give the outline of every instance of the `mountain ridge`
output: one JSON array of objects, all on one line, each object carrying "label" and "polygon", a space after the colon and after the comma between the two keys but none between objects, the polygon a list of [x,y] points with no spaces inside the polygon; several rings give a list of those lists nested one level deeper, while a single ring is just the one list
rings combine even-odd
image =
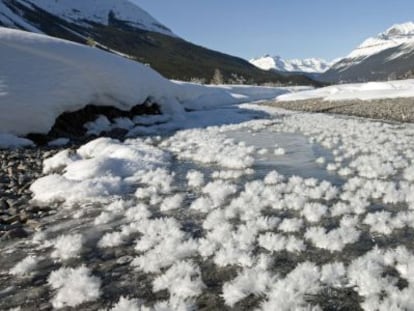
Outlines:
[{"label": "mountain ridge", "polygon": [[[40,9],[60,17],[68,22],[79,23],[88,26],[92,23],[96,23],[106,25],[110,23],[111,16],[130,25],[131,27],[160,33],[171,36],[176,36],[171,30],[162,24],[143,9],[128,0],[89,0],[85,1],[75,0],[57,0],[53,1],[47,0],[19,0],[18,3],[30,10]],[[0,14],[0,21],[2,20],[1,16],[3,15],[3,21],[7,26],[7,19],[12,23],[19,25],[19,22],[23,22],[17,11],[8,10],[10,15]],[[8,4],[12,4],[12,1],[2,0],[0,3],[0,9]]]},{"label": "mountain ridge", "polygon": [[[210,82],[218,69],[221,74],[223,83],[243,83],[258,84],[269,83],[289,85],[296,84],[319,84],[306,77],[298,75],[286,76],[261,70],[252,65],[246,60],[202,47],[182,39],[139,7],[125,0],[102,0],[104,5],[101,11],[94,13],[96,0],[0,0],[0,26],[10,27],[33,32],[39,32],[52,36],[85,44],[90,44],[113,53],[117,53],[150,66],[168,78],[187,81],[194,80],[202,82]],[[136,11],[140,12],[139,17],[145,21],[142,26],[130,15],[133,10],[125,10],[126,5],[129,9],[130,4],[137,7]],[[85,11],[78,10],[86,6]]]},{"label": "mountain ridge", "polygon": [[401,24],[396,24],[387,29],[387,30],[365,40],[347,56],[337,62],[328,70],[319,77],[320,80],[327,82],[353,82],[376,81],[409,78],[413,76],[414,66],[414,22],[408,22]]},{"label": "mountain ridge", "polygon": [[284,72],[309,73],[322,73],[329,69],[331,63],[323,59],[319,58],[293,59],[284,59],[279,56],[274,56],[267,55],[257,58],[251,59],[250,63],[264,70],[274,70]]}]

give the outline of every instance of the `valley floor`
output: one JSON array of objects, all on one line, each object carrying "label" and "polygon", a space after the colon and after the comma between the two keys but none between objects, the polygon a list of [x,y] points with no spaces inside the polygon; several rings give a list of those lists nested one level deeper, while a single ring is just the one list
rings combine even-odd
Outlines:
[{"label": "valley floor", "polygon": [[71,307],[75,310],[394,310],[414,309],[414,125],[401,123],[390,124],[382,122],[329,115],[287,111],[255,104],[219,106],[210,110],[187,112],[188,116],[175,125],[157,124],[123,142],[102,137],[74,150],[64,150],[43,161],[43,175],[30,186],[34,203],[40,206],[57,206],[55,212],[41,219],[35,233],[23,239],[0,240],[0,309],[43,310]]}]

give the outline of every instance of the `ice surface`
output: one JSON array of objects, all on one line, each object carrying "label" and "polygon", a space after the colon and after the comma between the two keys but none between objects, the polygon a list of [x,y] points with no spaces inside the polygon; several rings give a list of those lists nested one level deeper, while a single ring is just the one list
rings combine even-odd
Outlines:
[{"label": "ice surface", "polygon": [[[51,296],[54,307],[76,305],[87,300],[96,308],[129,307],[144,310],[195,309],[207,299],[220,308],[231,307],[235,309],[251,306],[264,310],[321,310],[328,303],[340,306],[344,303],[367,310],[411,309],[414,272],[411,246],[414,227],[414,188],[411,169],[414,158],[413,145],[414,127],[408,124],[388,124],[382,122],[320,114],[288,113],[275,109],[264,108],[267,115],[257,113],[258,106],[226,107],[230,123],[203,128],[204,124],[194,128],[184,121],[182,130],[161,132],[162,136],[125,140],[97,139],[73,151],[65,151],[45,160],[45,176],[35,182],[32,188],[38,201],[48,205],[59,197],[69,209],[58,208],[50,226],[27,243],[31,255],[42,259],[42,263],[50,261],[72,267],[87,266],[83,271],[63,266],[49,277],[53,292]],[[284,148],[285,155],[257,152],[264,148]],[[97,275],[106,284],[123,289],[115,294],[91,275]],[[7,276],[17,264],[4,258]],[[76,300],[69,299],[68,290],[77,292],[80,287],[83,291]],[[136,276],[147,289],[136,292]],[[11,247],[20,260],[26,256],[21,249]],[[112,192],[104,190],[110,180],[116,185]],[[93,264],[97,254],[101,254],[102,266]],[[27,276],[27,263],[17,270]],[[75,234],[82,234],[82,243],[76,243]],[[328,162],[335,165],[335,171],[327,171]],[[111,264],[110,280],[104,267]],[[208,117],[218,112],[213,109],[205,113]],[[240,113],[251,120],[239,121]],[[72,283],[72,275],[83,281]],[[66,253],[74,256],[69,259],[62,259]],[[159,130],[159,125],[153,125],[150,130]],[[37,273],[40,266],[35,266],[32,271]],[[60,256],[53,256],[58,248]],[[58,239],[64,241],[56,247]],[[84,293],[94,293],[91,298]]]}]

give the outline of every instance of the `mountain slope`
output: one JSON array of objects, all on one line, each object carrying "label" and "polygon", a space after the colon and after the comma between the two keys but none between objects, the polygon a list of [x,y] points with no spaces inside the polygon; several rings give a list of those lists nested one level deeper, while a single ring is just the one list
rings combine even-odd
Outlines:
[{"label": "mountain slope", "polygon": [[268,82],[288,84],[314,84],[312,80],[299,75],[293,75],[288,77],[272,72],[267,72],[259,69],[242,59],[214,51],[195,45],[180,38],[165,26],[161,24],[140,8],[126,0],[0,0],[0,25],[35,32],[40,32],[49,35],[81,43],[93,44],[100,48],[113,52],[118,52],[131,58],[147,64],[168,78],[183,80],[199,79],[209,82],[213,77],[216,69],[220,69],[224,82],[236,82],[263,83]]},{"label": "mountain slope", "polygon": [[109,25],[112,17],[134,28],[162,33],[171,36],[175,36],[170,29],[163,25],[139,7],[126,0],[89,0],[85,1],[77,0],[32,0],[10,1],[4,0],[0,2],[0,20],[7,26],[15,25],[24,29],[27,25],[20,17],[21,13],[17,9],[25,10],[24,7],[28,10],[35,11],[40,9],[59,17],[70,23],[76,23],[86,26],[90,26],[94,23],[105,25]]},{"label": "mountain slope", "polygon": [[366,40],[346,57],[336,63],[326,72],[320,78],[321,80],[329,82],[358,82],[397,79],[407,78],[412,77],[414,68],[414,24],[412,22],[393,26],[386,31]]},{"label": "mountain slope", "polygon": [[286,60],[278,56],[274,56],[266,55],[266,56],[250,60],[250,63],[264,70],[275,70],[283,72],[309,73],[320,73],[324,72],[330,68],[330,63],[322,59],[316,58],[300,59],[296,59]]}]

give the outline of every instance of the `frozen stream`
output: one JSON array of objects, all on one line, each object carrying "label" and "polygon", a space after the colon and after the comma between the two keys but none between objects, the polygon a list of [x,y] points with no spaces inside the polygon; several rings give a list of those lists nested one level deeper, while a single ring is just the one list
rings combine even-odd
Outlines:
[{"label": "frozen stream", "polygon": [[44,163],[45,175],[31,187],[37,204],[59,204],[57,215],[43,219],[43,225],[37,233],[25,240],[0,243],[0,309],[33,310],[65,309],[82,310],[400,310],[414,310],[414,166],[414,126],[317,114],[289,113],[250,104],[190,113],[187,119],[146,129],[142,136],[122,142],[104,138],[93,141],[73,152],[63,151]]}]

